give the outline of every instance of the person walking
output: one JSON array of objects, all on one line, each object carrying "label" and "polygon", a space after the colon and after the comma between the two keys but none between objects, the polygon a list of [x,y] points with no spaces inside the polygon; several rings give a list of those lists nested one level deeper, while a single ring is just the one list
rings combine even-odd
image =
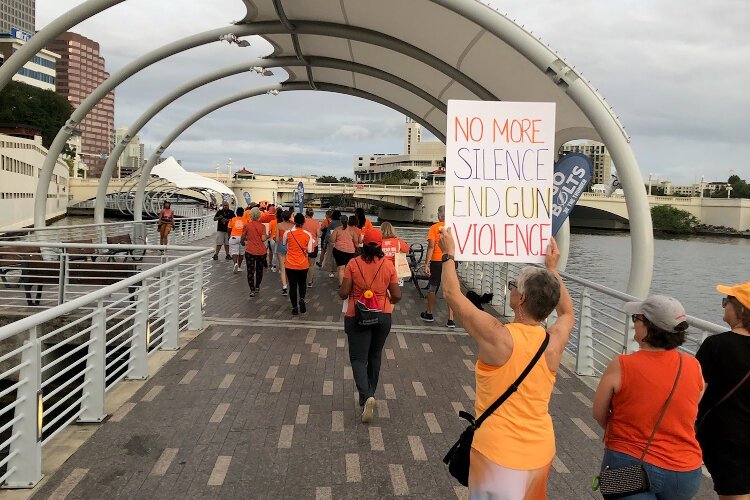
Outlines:
[{"label": "person walking", "polygon": [[355,254],[359,252],[362,245],[363,232],[362,228],[358,227],[358,218],[354,215],[349,216],[347,223],[347,230],[351,233],[356,237]]},{"label": "person walking", "polygon": [[305,301],[307,276],[309,268],[309,262],[308,255],[313,249],[315,242],[315,237],[303,229],[305,218],[304,214],[299,213],[294,216],[294,227],[284,233],[283,240],[287,248],[287,253],[285,265],[289,283],[289,295],[292,307],[292,316],[301,313],[306,313],[306,305]]},{"label": "person walking", "polygon": [[261,211],[256,207],[250,210],[249,223],[244,227],[242,235],[241,242],[245,249],[245,258],[247,265],[247,278],[250,291],[250,297],[254,297],[259,291],[263,276],[263,270],[265,266],[266,250],[265,242],[268,237],[266,233],[266,228],[259,220],[261,216]]},{"label": "person walking", "polygon": [[349,218],[344,215],[340,215],[340,225],[334,229],[330,236],[330,240],[329,244],[333,246],[332,253],[337,268],[339,283],[340,286],[343,280],[345,267],[354,256],[359,242],[359,238],[356,233],[350,230],[349,225]]},{"label": "person walking", "polygon": [[313,285],[315,269],[315,263],[319,253],[319,242],[321,238],[321,226],[319,222],[313,218],[314,214],[314,210],[311,208],[307,208],[306,213],[305,222],[303,226],[303,229],[313,236],[315,241],[313,251],[308,254],[309,266],[307,280],[307,287],[311,288]]},{"label": "person walking", "polygon": [[620,468],[643,463],[650,480],[650,490],[644,494],[632,495],[623,498],[691,499],[700,488],[702,456],[694,428],[699,402],[705,387],[699,363],[694,357],[680,353],[677,348],[684,343],[687,326],[685,309],[675,298],[655,294],[643,301],[625,303],[622,310],[631,314],[635,330],[634,337],[640,348],[635,353],[620,355],[611,361],[601,378],[594,399],[592,413],[594,418],[605,431],[602,470]]},{"label": "person walking", "polygon": [[333,253],[333,248],[334,248],[331,236],[333,232],[337,227],[341,227],[341,214],[338,209],[333,210],[331,215],[332,219],[328,226],[324,243],[326,249],[322,264],[322,270],[329,272],[329,278],[333,278],[337,271],[337,267]]},{"label": "person walking", "polygon": [[385,256],[395,264],[395,255],[398,253],[408,253],[409,249],[409,245],[402,239],[399,239],[391,223],[386,221],[381,224],[380,228],[383,240],[382,245],[382,249]]},{"label": "person walking", "polygon": [[[434,318],[433,311],[436,299],[436,296],[441,284],[441,274],[443,269],[442,262],[443,251],[438,243],[440,233],[445,225],[444,221],[445,217],[445,206],[441,205],[437,210],[438,222],[431,226],[427,236],[428,246],[426,251],[424,272],[429,277],[429,288],[426,300],[426,310],[420,313],[421,319],[427,322],[433,322]],[[449,304],[448,311],[447,328],[455,328],[453,311]]]},{"label": "person walking", "polygon": [[704,462],[713,480],[714,488],[720,499],[735,499],[750,500],[750,281],[733,286],[717,285],[717,291],[726,296],[722,299],[723,319],[730,327],[728,331],[710,336],[703,342],[696,355],[707,383],[707,390],[700,402],[697,420],[697,437],[702,449]]},{"label": "person walking", "polygon": [[225,201],[222,205],[222,208],[216,212],[214,219],[217,223],[217,229],[215,241],[216,249],[212,260],[218,260],[219,252],[222,246],[224,247],[226,260],[231,260],[232,258],[229,253],[229,243],[228,224],[231,219],[234,218],[235,214],[229,207],[229,203]]},{"label": "person walking", "polygon": [[287,231],[291,229],[293,225],[291,222],[291,212],[288,210],[284,210],[282,214],[282,220],[276,225],[276,233],[274,237],[276,242],[276,251],[282,287],[282,296],[287,296],[288,292],[288,279],[285,266],[287,254],[287,246],[284,239]]},{"label": "person walking", "polygon": [[160,236],[160,245],[168,245],[168,236],[173,229],[174,225],[174,212],[169,201],[164,201],[162,210],[160,211],[158,221],[158,228]]},{"label": "person walking", "polygon": [[[359,404],[362,410],[361,421],[368,424],[374,416],[375,398],[381,364],[382,351],[391,328],[393,305],[399,302],[402,293],[397,283],[396,271],[392,262],[384,256],[382,249],[382,234],[376,229],[371,229],[364,234],[362,254],[348,262],[339,292],[340,298],[348,300],[344,322],[344,329],[348,339],[349,355],[353,374],[359,395]],[[377,320],[374,324],[364,326],[357,323],[355,302],[362,296],[369,300],[374,300]]]},{"label": "person walking", "polygon": [[275,218],[269,222],[269,234],[270,236],[268,241],[269,249],[271,255],[270,264],[270,268],[271,272],[277,272],[278,268],[278,256],[276,250],[276,230],[279,222],[283,221],[283,211],[280,206],[279,209],[275,211]]},{"label": "person walking", "polygon": [[[505,392],[529,364],[548,338],[544,353],[512,395],[476,429],[470,453],[469,494],[471,498],[546,499],[547,481],[555,451],[555,437],[549,409],[549,403],[561,357],[575,322],[572,300],[557,270],[560,254],[554,239],[550,242],[545,259],[546,269],[530,266],[524,267],[515,281],[509,282],[511,308],[514,313],[513,321],[507,324],[479,309],[462,294],[454,261],[455,243],[449,229],[443,231],[437,242],[442,249],[442,282],[446,300],[470,336],[476,341],[479,352],[475,368],[476,386],[475,415],[479,416]],[[542,323],[554,309],[557,313],[557,320],[545,328]]]},{"label": "person walking", "polygon": [[229,236],[229,250],[234,262],[233,273],[237,273],[242,266],[244,255],[244,249],[241,241],[245,225],[244,209],[241,207],[237,207],[236,216],[230,220],[228,224]]},{"label": "person walking", "polygon": [[355,209],[355,216],[358,222],[354,225],[361,230],[363,234],[367,231],[373,228],[372,222],[367,218],[363,208],[359,207]]},{"label": "person walking", "polygon": [[325,218],[321,223],[320,248],[319,253],[319,258],[317,264],[318,267],[322,267],[323,260],[327,249],[327,237],[329,225],[332,221],[333,211],[332,209],[328,209],[325,214]]}]

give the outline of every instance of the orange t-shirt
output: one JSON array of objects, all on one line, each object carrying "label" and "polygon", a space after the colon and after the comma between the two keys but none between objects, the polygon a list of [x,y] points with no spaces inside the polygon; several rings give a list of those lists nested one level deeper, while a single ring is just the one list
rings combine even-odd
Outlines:
[{"label": "orange t-shirt", "polygon": [[278,223],[278,221],[279,220],[275,219],[269,222],[269,237],[270,239],[274,239],[276,230]]},{"label": "orange t-shirt", "polygon": [[318,237],[318,233],[320,229],[320,223],[313,218],[307,218],[306,216],[305,222],[302,228],[314,237],[315,241],[314,247],[317,247],[318,243],[317,241]]},{"label": "orange t-shirt", "polygon": [[393,306],[390,301],[387,291],[389,284],[397,283],[398,279],[394,264],[388,259],[384,259],[374,258],[372,262],[368,264],[360,257],[356,257],[355,259],[351,259],[347,265],[344,272],[344,278],[352,279],[352,289],[349,295],[346,316],[352,318],[355,314],[355,302],[361,295],[368,285],[372,283],[371,290],[375,293],[375,297],[383,312],[390,313],[393,311]]},{"label": "orange t-shirt", "polygon": [[[679,360],[677,350],[664,351],[638,351],[628,355],[620,355],[621,378],[620,389],[614,394],[611,404],[612,412],[605,435],[605,447],[639,459],[671,390],[678,370]],[[651,443],[644,461],[662,468],[674,471],[693,471],[702,464],[702,454],[694,429],[703,382],[700,364],[693,356],[682,354],[682,371],[675,393]]]},{"label": "orange t-shirt", "polygon": [[245,252],[252,255],[259,256],[266,254],[266,247],[263,241],[262,237],[266,232],[265,226],[259,222],[250,220],[243,230],[243,234],[246,240]]},{"label": "orange t-shirt", "polygon": [[409,247],[406,242],[398,238],[383,238],[381,246],[382,250],[386,257],[393,262],[395,262],[395,254],[401,252],[405,253],[409,251]]},{"label": "orange t-shirt", "polygon": [[363,229],[361,229],[355,226],[350,225],[349,224],[348,229],[355,234],[357,239],[358,245],[362,242]]},{"label": "orange t-shirt", "polygon": [[250,209],[248,209],[243,212],[242,220],[245,225],[247,225],[250,221]]},{"label": "orange t-shirt", "polygon": [[243,217],[235,217],[230,220],[228,224],[228,228],[230,231],[230,237],[238,237],[242,235],[244,228],[246,224],[243,219]]},{"label": "orange t-shirt", "polygon": [[[472,446],[490,460],[504,467],[519,470],[529,470],[545,466],[553,460],[555,453],[555,439],[551,417],[549,413],[549,402],[555,380],[555,373],[549,370],[543,355],[513,394],[476,430]],[[517,379],[537,352],[545,337],[544,327],[511,323],[506,325],[513,339],[513,349],[510,359],[500,367],[489,365],[478,359],[476,365],[476,390],[475,415],[480,416]]]},{"label": "orange t-shirt", "polygon": [[283,241],[287,246],[287,254],[285,264],[286,269],[300,270],[309,269],[308,253],[312,252],[314,248],[315,238],[309,233],[303,229],[295,227],[290,230],[285,232],[283,237]]},{"label": "orange t-shirt", "polygon": [[332,220],[327,217],[326,217],[321,224],[321,228],[324,229],[326,229]]},{"label": "orange t-shirt", "polygon": [[362,228],[361,229],[362,232],[365,232],[373,228],[373,224],[372,223],[369,219],[365,219],[365,221]]},{"label": "orange t-shirt", "polygon": [[444,227],[445,223],[443,221],[439,221],[431,226],[427,238],[428,241],[432,240],[434,243],[434,247],[433,252],[431,257],[431,261],[441,261],[443,253],[438,243],[438,240],[440,236],[440,229]]},{"label": "orange t-shirt", "polygon": [[262,211],[261,218],[260,216],[259,222],[264,223],[269,223],[273,220],[276,220],[276,215],[274,214],[270,214],[270,213],[266,211]]}]

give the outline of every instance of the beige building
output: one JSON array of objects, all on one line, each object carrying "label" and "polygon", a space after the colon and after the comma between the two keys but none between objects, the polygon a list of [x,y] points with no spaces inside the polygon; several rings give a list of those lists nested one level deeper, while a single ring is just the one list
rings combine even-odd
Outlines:
[{"label": "beige building", "polygon": [[[57,62],[60,58],[59,54],[44,49],[38,53],[29,61],[13,76],[12,80],[23,83],[46,90],[56,91],[56,78],[57,74],[56,70]],[[15,30],[10,34],[1,33],[0,29],[0,66],[6,60],[10,58],[13,53],[21,48],[25,43],[28,33],[22,32]]]},{"label": "beige building", "polygon": [[[140,137],[136,134],[130,141],[124,150],[118,161],[118,165],[119,177],[127,177],[140,168],[144,162],[144,146],[140,141]],[[115,129],[115,144],[119,144],[123,140],[127,133],[128,128],[123,127]]]},{"label": "beige building", "polygon": [[590,185],[602,184],[607,186],[611,181],[611,174],[612,164],[611,157],[605,146],[599,142],[587,141],[582,143],[569,143],[562,146],[561,152],[579,152],[584,154],[591,159],[593,166],[592,178]]}]

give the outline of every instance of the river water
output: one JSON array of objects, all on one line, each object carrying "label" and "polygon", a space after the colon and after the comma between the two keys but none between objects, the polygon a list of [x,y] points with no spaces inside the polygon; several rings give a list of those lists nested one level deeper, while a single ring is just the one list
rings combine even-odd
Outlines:
[{"label": "river water", "polygon": [[[703,236],[674,238],[656,238],[655,243],[655,263],[650,294],[672,295],[682,302],[689,315],[722,325],[721,297],[715,289],[715,284],[733,284],[750,280],[750,267],[747,263],[750,256],[750,239]],[[571,233],[570,254],[566,272],[596,282],[616,290],[625,291],[630,267],[630,235],[622,232]],[[66,217],[53,225],[85,224],[92,222],[90,217]],[[409,227],[409,240],[426,239],[427,227]],[[316,218],[323,219],[324,210],[316,210]]]}]

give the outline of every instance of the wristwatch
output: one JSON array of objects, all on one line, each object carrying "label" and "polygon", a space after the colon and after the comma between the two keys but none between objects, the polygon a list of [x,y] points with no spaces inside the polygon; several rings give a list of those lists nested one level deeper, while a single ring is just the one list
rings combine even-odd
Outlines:
[{"label": "wristwatch", "polygon": [[455,262],[455,258],[453,255],[449,254],[445,253],[447,254],[443,254],[441,261],[443,263],[449,260],[454,260]]}]

